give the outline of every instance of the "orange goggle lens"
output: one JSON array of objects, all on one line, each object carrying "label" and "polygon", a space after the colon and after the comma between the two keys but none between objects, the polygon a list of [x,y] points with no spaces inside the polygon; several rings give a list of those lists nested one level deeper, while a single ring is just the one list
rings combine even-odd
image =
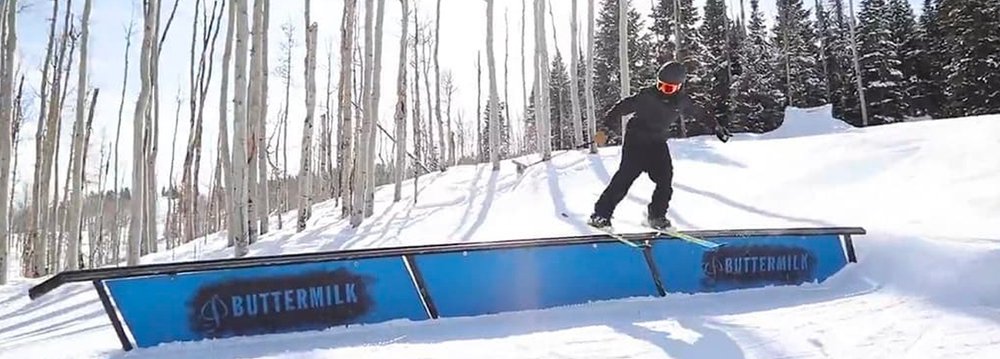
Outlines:
[{"label": "orange goggle lens", "polygon": [[680,89],[681,85],[682,84],[677,84],[662,82],[658,82],[658,89],[662,92],[666,94],[672,94],[676,92]]}]

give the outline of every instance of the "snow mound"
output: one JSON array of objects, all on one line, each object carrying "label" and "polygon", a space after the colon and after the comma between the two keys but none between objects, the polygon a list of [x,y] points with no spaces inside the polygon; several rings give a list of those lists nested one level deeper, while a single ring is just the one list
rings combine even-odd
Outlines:
[{"label": "snow mound", "polygon": [[775,130],[763,134],[752,136],[757,139],[775,139],[821,135],[847,132],[854,128],[845,122],[834,117],[832,113],[832,105],[825,105],[823,106],[808,108],[802,108],[790,107],[786,108],[782,124]]}]

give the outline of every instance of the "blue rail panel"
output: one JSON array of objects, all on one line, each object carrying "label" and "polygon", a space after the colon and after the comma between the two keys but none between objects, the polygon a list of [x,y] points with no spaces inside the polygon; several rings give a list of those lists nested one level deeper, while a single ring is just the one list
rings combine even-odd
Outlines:
[{"label": "blue rail panel", "polygon": [[426,254],[418,254],[414,256],[430,296],[433,300],[441,317],[472,316],[510,311],[527,310],[638,296],[656,296],[657,290],[642,252],[617,242],[612,243],[581,244]]},{"label": "blue rail panel", "polygon": [[138,347],[147,347],[169,342],[322,329],[340,325],[381,322],[401,318],[420,320],[429,318],[401,256],[241,268],[169,275],[158,275],[105,280],[107,287]]},{"label": "blue rail panel", "polygon": [[705,239],[727,244],[713,251],[685,241],[664,239],[653,241],[653,258],[661,274],[666,291],[685,293],[711,292],[776,285],[793,285],[824,280],[844,267],[847,263],[839,235],[785,235],[779,236],[727,237],[706,237]]}]

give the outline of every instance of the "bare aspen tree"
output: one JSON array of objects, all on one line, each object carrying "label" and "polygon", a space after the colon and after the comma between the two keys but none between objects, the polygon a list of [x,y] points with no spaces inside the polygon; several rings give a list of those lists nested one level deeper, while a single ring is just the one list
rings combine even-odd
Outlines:
[{"label": "bare aspen tree", "polygon": [[319,167],[322,174],[322,196],[323,200],[332,198],[336,187],[334,183],[332,145],[333,119],[340,116],[333,116],[331,98],[332,92],[333,48],[332,37],[328,42],[326,54],[327,59],[326,70],[326,85],[323,120],[321,126],[320,152],[319,159]]},{"label": "bare aspen tree", "polygon": [[569,81],[570,79],[570,93],[572,112],[573,132],[574,146],[580,146],[583,142],[583,134],[581,110],[579,98],[578,73],[578,60],[579,48],[578,27],[577,0],[572,0],[571,7],[571,53],[570,55],[571,61]]},{"label": "bare aspen tree", "polygon": [[[168,212],[167,225],[165,236],[167,240],[167,248],[172,248],[177,236],[182,234],[185,243],[194,239],[194,212],[192,208],[194,192],[192,180],[192,169],[194,157],[194,139],[197,132],[195,128],[197,124],[196,118],[197,106],[198,78],[201,74],[196,74],[197,65],[195,61],[195,55],[197,47],[199,16],[203,6],[201,0],[195,0],[189,55],[189,65],[188,69],[189,81],[188,99],[190,112],[189,117],[189,131],[186,145],[182,176],[179,189],[174,182],[173,173],[176,139],[179,123],[181,99],[179,86],[177,96],[178,106],[175,117],[175,127],[173,133],[174,139],[171,143],[171,163],[168,180],[172,190],[176,191],[179,204],[171,217],[169,209]],[[178,226],[184,234],[176,233]],[[175,208],[171,204],[168,208]]]},{"label": "bare aspen tree", "polygon": [[477,106],[475,124],[476,122],[476,134],[472,137],[476,139],[476,146],[475,151],[477,155],[477,163],[480,163],[484,161],[484,154],[482,150],[484,148],[482,136],[482,109],[481,98],[482,100],[481,87],[482,87],[481,80],[482,76],[481,61],[481,51],[477,51],[476,67],[477,77]]},{"label": "bare aspen tree", "polygon": [[85,147],[84,137],[85,107],[87,88],[87,78],[89,23],[89,18],[92,6],[92,0],[85,0],[83,14],[81,21],[80,52],[77,89],[76,114],[73,135],[72,161],[70,166],[72,181],[67,219],[69,233],[66,257],[67,268],[74,270],[79,268],[78,258],[80,253],[79,244],[79,238],[82,225],[82,203],[81,199],[83,190],[85,170],[83,166]]},{"label": "bare aspen tree", "polygon": [[269,77],[268,44],[270,0],[264,0],[261,18],[263,22],[261,49],[262,64],[259,73],[260,80],[259,103],[260,110],[258,122],[259,130],[257,140],[258,168],[259,184],[257,205],[259,209],[258,213],[259,229],[258,233],[262,235],[269,232],[269,218],[270,210],[266,149],[265,143],[268,108],[268,81]]},{"label": "bare aspen tree", "polygon": [[[82,238],[81,233],[83,224],[82,215],[83,207],[79,199],[75,199],[71,197],[70,204],[66,210],[68,212],[66,221],[70,235],[68,238],[67,261],[67,269],[74,270],[86,268],[80,263],[81,255]],[[83,184],[87,182],[86,177],[86,163],[87,157],[86,150],[89,146],[93,120],[94,110],[99,92],[99,89],[95,89],[92,94],[92,98],[83,131],[84,131],[82,142],[81,151],[77,152],[73,152],[73,155],[82,158],[77,168],[73,168],[73,177],[81,179],[79,184],[74,183],[73,186],[76,193],[78,185],[81,193]],[[76,206],[72,203],[76,201]]]},{"label": "bare aspen tree", "polygon": [[232,180],[230,186],[232,195],[233,211],[230,217],[230,221],[235,222],[229,225],[234,231],[234,257],[244,257],[249,251],[247,200],[247,189],[248,181],[246,172],[248,139],[247,134],[247,122],[248,118],[246,106],[247,94],[247,65],[249,28],[248,21],[246,0],[233,0],[236,8],[236,35],[234,69],[234,118],[233,123],[234,129],[232,155]]},{"label": "bare aspen tree", "polygon": [[590,140],[590,153],[596,154],[598,152],[596,142],[593,138],[597,131],[596,126],[596,110],[593,85],[594,59],[594,47],[595,43],[594,36],[594,6],[592,0],[587,0],[587,54],[586,56],[584,90],[587,109],[588,129],[588,133]]},{"label": "bare aspen tree", "polygon": [[439,156],[440,170],[443,171],[447,168],[445,136],[443,121],[441,113],[441,98],[440,93],[441,87],[439,57],[441,10],[441,0],[437,0],[436,5],[435,35],[434,42],[434,53],[435,91],[435,104],[434,109],[438,126],[440,155]]},{"label": "bare aspen tree", "polygon": [[864,87],[862,83],[862,75],[859,63],[859,60],[857,48],[857,37],[855,27],[855,20],[853,0],[850,0],[848,10],[850,17],[849,26],[850,24],[850,46],[852,54],[853,65],[854,69],[858,96],[862,114],[862,126],[864,127],[868,126],[868,122],[867,105],[865,97]]},{"label": "bare aspen tree", "polygon": [[229,133],[227,123],[227,111],[229,102],[228,91],[230,62],[232,57],[236,17],[238,8],[237,3],[233,2],[228,11],[227,30],[221,70],[221,78],[219,102],[219,129],[220,155],[224,180],[223,201],[228,215],[227,228],[228,245],[234,245],[241,232],[239,219],[237,215],[236,196],[235,172],[230,154],[230,148]]},{"label": "bare aspen tree", "polygon": [[422,44],[424,48],[423,50],[422,67],[424,82],[425,97],[427,104],[427,108],[426,146],[427,152],[426,157],[440,168],[439,159],[437,153],[438,149],[435,143],[434,128],[435,122],[433,100],[431,93],[431,64],[432,48],[434,44],[433,38],[430,37],[431,30],[427,29],[428,35]]},{"label": "bare aspen tree", "polygon": [[292,70],[292,52],[295,47],[294,30],[294,25],[290,20],[281,26],[284,35],[284,39],[281,45],[282,49],[282,55],[277,70],[283,81],[285,88],[285,96],[281,111],[280,126],[279,130],[282,134],[279,138],[280,147],[282,148],[282,166],[279,184],[281,188],[279,197],[278,210],[278,229],[282,229],[283,223],[283,213],[288,211],[288,203],[290,199],[288,169],[287,171],[288,159],[287,147],[288,137],[288,116],[290,104],[290,90]]},{"label": "bare aspen tree", "polygon": [[202,2],[202,29],[199,60],[195,63],[195,50],[199,48],[196,44],[198,40],[198,11],[196,2],[196,14],[193,23],[192,40],[190,58],[190,94],[189,98],[190,108],[191,129],[188,135],[180,192],[181,211],[183,220],[183,242],[187,243],[193,240],[198,233],[195,220],[198,216],[197,211],[197,206],[199,195],[197,187],[201,160],[201,156],[204,110],[207,93],[211,80],[216,39],[220,28],[225,5],[219,10],[219,0],[215,0],[210,14],[206,8],[206,4]]},{"label": "bare aspen tree", "polygon": [[375,129],[378,125],[380,97],[381,97],[380,85],[382,61],[382,46],[385,0],[378,0],[378,5],[374,27],[374,51],[371,64],[371,86],[369,90],[371,94],[370,99],[370,116],[366,110],[366,115],[370,120],[370,130],[364,133],[368,138],[367,158],[365,167],[367,171],[364,194],[364,218],[372,215],[374,211],[374,203],[375,179],[377,168],[375,164],[375,157],[377,150],[377,139]]},{"label": "bare aspen tree", "polygon": [[373,132],[373,121],[372,94],[372,79],[374,75],[374,56],[373,34],[374,0],[365,0],[364,43],[363,79],[361,89],[362,115],[360,139],[355,152],[355,164],[356,168],[354,176],[352,206],[350,221],[352,227],[357,227],[363,221],[365,209],[366,186],[370,169],[368,159],[370,133]]},{"label": "bare aspen tree", "polygon": [[258,140],[261,129],[260,123],[261,109],[260,105],[262,85],[262,68],[263,12],[264,0],[254,0],[250,18],[252,19],[250,57],[249,80],[247,100],[249,112],[247,114],[247,151],[246,155],[247,191],[247,216],[248,243],[255,243],[259,234],[259,212],[260,195],[258,155],[264,149],[258,148]]},{"label": "bare aspen tree", "polygon": [[119,191],[119,180],[118,176],[119,172],[119,147],[125,99],[125,95],[127,87],[129,70],[129,55],[135,23],[134,16],[130,16],[130,20],[126,32],[125,38],[126,42],[124,54],[124,65],[120,101],[119,105],[114,148],[114,169],[113,192],[115,196],[114,202],[113,229],[110,246],[112,249],[111,261],[116,264],[120,262],[120,241],[121,231],[119,218],[122,194]]},{"label": "bare aspen tree", "polygon": [[[7,194],[10,164],[12,111],[13,105],[12,100],[14,51],[17,46],[16,32],[17,34],[16,20],[17,4],[16,0],[7,0],[5,8],[6,13],[0,12],[0,16],[4,17],[3,26],[5,31],[3,39],[2,68],[0,68],[0,193]],[[7,284],[8,260],[8,212],[10,204],[9,199],[5,196],[0,196],[0,236],[0,284]]]},{"label": "bare aspen tree", "polygon": [[406,64],[407,58],[408,21],[409,15],[408,0],[400,0],[402,10],[401,23],[401,31],[399,53],[397,81],[397,99],[395,115],[395,146],[396,150],[394,174],[395,183],[394,192],[394,202],[398,202],[401,198],[402,188],[402,183],[406,166],[406,118],[407,68]]},{"label": "bare aspen tree", "polygon": [[[627,31],[628,23],[628,16],[627,11],[628,5],[628,1],[619,1],[618,22],[619,41],[618,45],[619,53],[619,75],[620,97],[625,98],[629,96],[631,91],[630,89],[629,64]],[[626,124],[631,117],[629,114],[621,117],[621,128],[623,137],[626,131]]]},{"label": "bare aspen tree", "polygon": [[144,136],[146,131],[146,115],[151,96],[152,78],[151,58],[154,46],[158,0],[149,0],[145,9],[143,44],[140,59],[140,72],[141,86],[134,113],[133,136],[133,158],[131,196],[130,203],[132,216],[129,227],[127,265],[132,266],[137,265],[139,261],[141,241],[143,237],[143,213],[145,209],[144,202],[144,172],[145,168],[143,150],[145,146]]},{"label": "bare aspen tree", "polygon": [[[508,79],[509,75],[509,30],[508,11],[505,6],[504,13],[504,28],[505,32],[504,37],[504,115],[505,122],[509,125],[506,127],[508,142],[504,146],[510,146],[510,141],[513,137],[511,132],[513,127],[511,122],[509,108],[510,110],[509,93],[509,83]],[[510,148],[507,148],[506,153],[513,153]]]},{"label": "bare aspen tree", "polygon": [[[23,94],[25,75],[21,73],[17,94],[14,100],[13,107],[13,113],[11,122],[13,161],[11,168],[10,187],[9,197],[11,202],[11,209],[8,214],[8,245],[12,243],[15,235],[14,228],[14,217],[13,204],[17,180],[18,159],[19,147],[18,145],[21,141],[21,132],[25,119],[24,113]],[[15,252],[8,248],[8,253]],[[0,18],[4,17],[2,12],[0,12]],[[20,70],[15,70],[15,74],[20,72]],[[7,38],[5,33],[2,38]]]},{"label": "bare aspen tree", "polygon": [[342,136],[339,140],[339,182],[340,200],[342,204],[342,217],[349,216],[352,200],[352,192],[351,187],[353,170],[354,134],[352,115],[353,108],[352,93],[353,73],[352,69],[354,34],[357,0],[345,0],[340,32],[341,36],[340,57],[341,55],[339,86],[339,118]]},{"label": "bare aspen tree", "polygon": [[[536,108],[542,109],[546,109],[550,108],[550,93],[549,84],[550,80],[549,67],[544,18],[545,10],[545,0],[535,0],[536,4],[535,18],[536,42],[536,54],[537,90]],[[546,161],[551,158],[551,127],[549,111],[540,110],[536,112],[536,127],[538,132],[539,148],[543,160]]]},{"label": "bare aspen tree", "polygon": [[452,126],[452,97],[456,89],[454,85],[454,81],[450,71],[445,71],[444,78],[442,84],[444,88],[447,102],[445,114],[446,114],[446,122],[448,123],[449,141],[448,145],[449,147],[449,164],[454,165],[458,164],[456,157],[458,152],[456,146],[456,136]]},{"label": "bare aspen tree", "polygon": [[492,163],[492,170],[497,172],[500,168],[499,163],[499,109],[497,84],[493,37],[493,24],[494,0],[487,0],[487,27],[486,42],[488,69],[490,85],[489,116],[489,137],[490,159]]},{"label": "bare aspen tree", "polygon": [[[418,50],[419,46],[421,29],[419,25],[418,14],[418,4],[414,2],[414,34],[413,49],[414,57],[412,62],[412,66],[414,74],[414,92],[413,121],[412,125],[413,129],[413,140],[414,146],[415,162],[421,162],[422,150],[420,99],[419,93],[420,85],[420,76],[419,67],[420,59]],[[420,172],[417,166],[413,166],[414,179],[413,180],[413,200],[416,204],[418,196],[418,183]]]},{"label": "bare aspen tree", "polygon": [[58,2],[53,2],[53,7],[50,23],[49,36],[44,64],[42,68],[42,79],[40,85],[39,108],[35,142],[35,163],[33,175],[31,198],[28,204],[27,233],[22,247],[21,258],[22,274],[29,278],[44,275],[45,267],[46,237],[40,230],[46,226],[44,220],[48,212],[47,198],[48,188],[48,183],[42,184],[42,174],[45,173],[44,160],[50,152],[46,152],[46,134],[51,125],[46,120],[49,109],[47,100],[50,96],[49,75],[53,65],[56,25],[59,7]]},{"label": "bare aspen tree", "polygon": [[311,174],[313,121],[315,109],[315,97],[316,83],[315,78],[316,56],[316,41],[318,25],[312,22],[310,15],[310,0],[306,0],[305,10],[306,40],[305,74],[306,96],[305,102],[306,106],[306,113],[303,132],[301,162],[299,177],[299,193],[300,199],[297,223],[297,231],[300,232],[305,229],[308,220],[311,216],[312,196],[312,178]]},{"label": "bare aspen tree", "polygon": [[[525,57],[526,59],[525,42],[526,18],[526,0],[522,0],[521,3],[522,7],[521,26],[521,39],[520,43],[521,47],[521,71],[522,103],[522,118],[526,116],[527,114],[529,104],[527,86],[528,79],[526,75]],[[588,2],[592,2],[594,0],[587,0]],[[510,121],[509,117],[507,121]]]}]

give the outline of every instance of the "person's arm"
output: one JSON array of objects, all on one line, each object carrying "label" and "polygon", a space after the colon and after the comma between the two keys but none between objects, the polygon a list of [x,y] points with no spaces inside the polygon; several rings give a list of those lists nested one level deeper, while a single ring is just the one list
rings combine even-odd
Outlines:
[{"label": "person's arm", "polygon": [[639,94],[637,93],[620,100],[620,101],[612,106],[605,114],[602,118],[602,123],[607,127],[609,131],[616,134],[621,133],[621,117],[628,114],[635,112]]},{"label": "person's arm", "polygon": [[705,109],[694,102],[690,97],[691,96],[685,94],[682,98],[681,105],[682,112],[687,115],[693,117],[697,119],[703,119],[707,118],[714,122],[714,126],[719,126],[721,125],[719,121],[715,116],[711,116]]},{"label": "person's arm", "polygon": [[681,101],[682,111],[687,114],[693,116],[697,119],[705,118],[709,118],[714,124],[713,128],[716,135],[722,142],[727,142],[731,135],[731,134],[727,128],[729,120],[724,118],[720,121],[718,117],[709,113],[702,107],[693,102],[690,97],[685,95]]}]

